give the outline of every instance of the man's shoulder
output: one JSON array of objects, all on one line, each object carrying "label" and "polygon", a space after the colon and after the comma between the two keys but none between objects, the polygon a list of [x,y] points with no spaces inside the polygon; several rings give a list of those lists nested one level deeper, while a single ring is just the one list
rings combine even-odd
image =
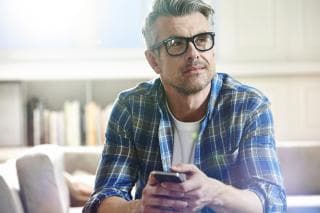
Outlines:
[{"label": "man's shoulder", "polygon": [[156,97],[159,90],[160,83],[160,79],[154,79],[152,80],[141,82],[134,87],[123,91],[119,93],[119,99],[123,99],[128,100],[136,98],[141,98],[141,97],[145,99],[150,98],[154,98]]},{"label": "man's shoulder", "polygon": [[254,100],[258,102],[269,102],[268,98],[258,89],[249,85],[242,83],[234,78],[227,74],[221,73],[219,73],[220,77],[221,80],[222,78],[222,83],[221,92],[222,96],[231,97],[233,98],[231,99],[236,99],[241,101],[250,100]]}]

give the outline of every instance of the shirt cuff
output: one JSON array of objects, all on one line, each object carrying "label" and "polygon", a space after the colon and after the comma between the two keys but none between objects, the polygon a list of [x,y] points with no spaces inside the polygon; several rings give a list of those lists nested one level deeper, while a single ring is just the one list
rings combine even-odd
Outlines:
[{"label": "shirt cuff", "polygon": [[86,203],[82,211],[84,213],[96,213],[99,206],[103,200],[109,197],[116,196],[116,197],[120,197],[126,200],[130,200],[130,198],[128,194],[124,192],[117,189],[111,188],[108,188],[104,189],[100,190],[102,191],[96,192],[91,197]]},{"label": "shirt cuff", "polygon": [[247,189],[249,190],[247,191],[250,191],[256,194],[260,201],[262,205],[263,211],[264,213],[265,211],[265,196],[256,188],[252,187]]},{"label": "shirt cuff", "polygon": [[280,213],[286,212],[287,207],[286,202],[286,196],[284,191],[280,186],[265,182],[258,182],[256,181],[252,183],[246,188],[250,191],[254,192],[259,198],[263,206],[263,212],[270,213],[268,212],[277,213],[275,212]]}]

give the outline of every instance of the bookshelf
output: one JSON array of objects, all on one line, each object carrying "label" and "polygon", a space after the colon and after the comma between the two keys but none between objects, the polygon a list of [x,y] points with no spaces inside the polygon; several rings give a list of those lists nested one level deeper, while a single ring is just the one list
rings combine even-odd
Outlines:
[{"label": "bookshelf", "polygon": [[[40,79],[29,77],[35,74],[26,72],[23,76],[11,78],[3,77],[0,81],[0,92],[1,110],[0,114],[3,119],[0,123],[1,128],[0,147],[13,146],[26,146],[28,143],[28,135],[30,123],[28,125],[27,103],[33,98],[37,98],[44,108],[51,111],[60,112],[65,110],[64,107],[67,101],[72,102],[77,101],[80,105],[80,109],[83,115],[87,103],[96,103],[97,106],[103,109],[114,101],[120,91],[133,87],[142,81],[152,79],[152,77],[147,75],[143,77],[131,77],[127,75],[126,78],[108,77],[97,77],[93,75],[88,80],[79,74],[77,78],[65,77],[63,74],[58,77],[53,79],[49,76]],[[85,145],[85,141],[81,143]]]},{"label": "bookshelf", "polygon": [[23,111],[22,107],[23,103],[22,96],[22,91],[19,82],[13,82],[0,82],[0,115],[1,119],[0,124],[0,145],[19,146],[23,139],[23,134],[22,136],[23,128]]},{"label": "bookshelf", "polygon": [[[34,73],[25,72],[24,76],[7,78],[1,78],[2,73],[0,71],[0,94],[1,108],[0,112],[2,119],[0,123],[2,132],[0,140],[0,147],[15,146],[27,146],[27,120],[26,105],[31,98],[36,97],[43,103],[46,108],[55,111],[62,111],[66,101],[79,101],[82,111],[86,104],[93,101],[99,106],[104,107],[112,103],[120,91],[134,86],[140,82],[148,80],[157,76],[152,73],[151,68],[144,70],[147,74],[137,77],[134,72],[128,72],[136,69],[133,65],[126,72],[126,78],[120,75],[117,76],[117,72],[106,74],[96,75],[86,71],[90,77],[87,79],[80,74],[75,78],[71,78],[70,73],[66,74],[62,72],[55,78],[51,78],[50,74],[46,77],[32,77]],[[272,108],[274,116],[277,140],[320,140],[320,133],[319,135],[320,123],[316,115],[318,109],[320,97],[320,63],[313,63],[255,63],[221,64],[217,64],[217,71],[222,72],[226,72],[232,75],[238,80],[259,89],[268,96],[272,103]]]}]

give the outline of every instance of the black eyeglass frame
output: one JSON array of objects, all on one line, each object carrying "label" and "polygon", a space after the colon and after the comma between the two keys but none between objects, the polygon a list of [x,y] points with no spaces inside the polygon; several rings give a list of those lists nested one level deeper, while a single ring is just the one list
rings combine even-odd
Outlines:
[{"label": "black eyeglass frame", "polygon": [[[187,37],[173,36],[166,39],[156,44],[151,47],[151,50],[155,50],[160,48],[163,44],[164,45],[169,56],[179,56],[183,54],[187,51],[189,42],[191,42],[198,51],[203,52],[211,50],[214,47],[215,43],[215,33],[213,32],[203,32],[205,33],[200,33],[195,35],[191,37]],[[178,54],[171,54],[169,53],[167,43],[174,39],[183,39],[187,41],[186,43],[186,47],[184,51]],[[202,35],[210,35],[212,39],[212,44],[210,48],[204,49],[199,49],[195,43],[195,38]]]}]

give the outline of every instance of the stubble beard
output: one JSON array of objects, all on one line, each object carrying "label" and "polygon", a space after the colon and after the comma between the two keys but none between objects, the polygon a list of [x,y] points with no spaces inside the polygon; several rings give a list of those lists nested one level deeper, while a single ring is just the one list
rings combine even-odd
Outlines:
[{"label": "stubble beard", "polygon": [[207,67],[206,66],[206,70],[198,73],[192,74],[192,76],[184,76],[180,71],[178,78],[179,80],[176,82],[172,81],[167,82],[168,84],[181,94],[188,96],[188,95],[192,95],[198,93],[205,88],[210,84],[215,72],[213,68],[211,68],[211,70]]}]

